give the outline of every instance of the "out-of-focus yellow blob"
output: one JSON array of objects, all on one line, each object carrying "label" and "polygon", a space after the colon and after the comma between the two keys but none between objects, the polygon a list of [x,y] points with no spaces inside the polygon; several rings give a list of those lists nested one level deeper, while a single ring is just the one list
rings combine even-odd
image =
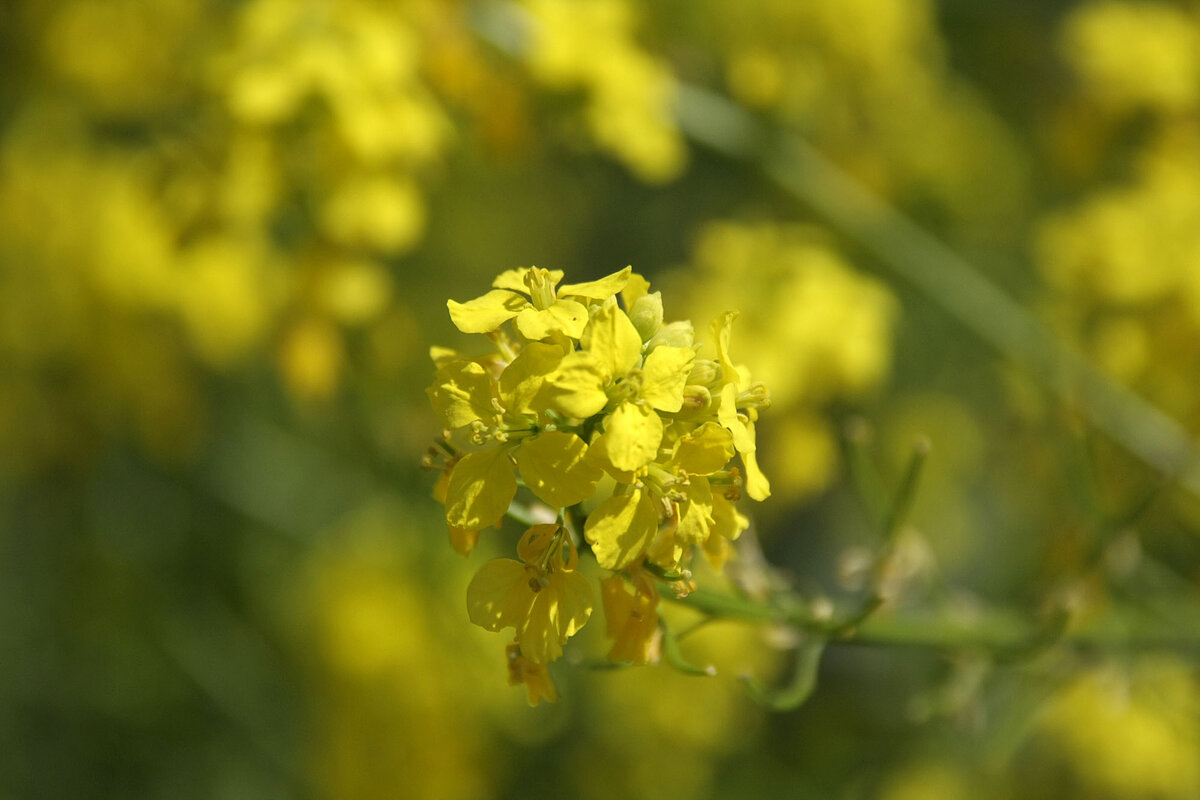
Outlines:
[{"label": "out-of-focus yellow blob", "polygon": [[327,400],[334,395],[340,384],[345,358],[344,348],[340,331],[332,324],[321,319],[309,318],[293,326],[285,335],[280,346],[279,358],[280,366],[286,384],[293,395],[306,400]]},{"label": "out-of-focus yellow blob", "polygon": [[638,177],[649,182],[662,182],[675,178],[685,166],[686,148],[671,116],[675,90],[674,77],[664,62],[648,54],[634,41],[635,13],[627,0],[525,0],[522,4],[532,17],[531,43],[526,59],[535,78],[550,87],[561,90],[582,89],[586,94],[585,120],[596,143],[617,158]]},{"label": "out-of-focus yellow blob", "polygon": [[1200,763],[1195,756],[1200,750],[1200,691],[1191,665],[1168,658],[1141,659],[1128,674],[1114,667],[1092,670],[1073,681],[1049,706],[1039,726],[1076,780],[1092,795],[1125,799],[1158,798],[1182,800],[1200,795]]},{"label": "out-of-focus yellow blob", "polygon": [[258,244],[227,238],[213,238],[195,244],[182,254],[181,274],[176,286],[181,317],[186,332],[200,357],[216,368],[228,367],[245,358],[260,344],[268,332],[279,298],[279,288],[267,255]]},{"label": "out-of-focus yellow blob", "polygon": [[1085,84],[1088,92],[1109,109],[1119,111],[1140,107],[1148,107],[1166,112],[1179,112],[1195,109],[1200,100],[1200,25],[1182,9],[1160,2],[1116,2],[1106,1],[1079,5],[1067,19],[1061,34],[1061,49],[1066,59]]}]

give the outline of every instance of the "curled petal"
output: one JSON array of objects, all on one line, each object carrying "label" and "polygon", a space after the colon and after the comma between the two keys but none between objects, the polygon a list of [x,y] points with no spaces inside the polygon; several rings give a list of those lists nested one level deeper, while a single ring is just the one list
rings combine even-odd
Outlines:
[{"label": "curled petal", "polygon": [[627,266],[626,268],[595,281],[572,284],[564,284],[558,288],[558,295],[563,297],[576,296],[598,301],[603,301],[623,290],[630,281],[632,274],[632,266]]}]

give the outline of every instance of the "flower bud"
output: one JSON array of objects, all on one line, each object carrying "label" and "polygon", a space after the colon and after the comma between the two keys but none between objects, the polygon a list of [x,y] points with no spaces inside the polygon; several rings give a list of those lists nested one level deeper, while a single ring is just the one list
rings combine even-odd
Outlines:
[{"label": "flower bud", "polygon": [[647,352],[661,345],[680,347],[692,347],[694,340],[694,329],[690,321],[675,321],[662,326],[650,339],[647,343]]},{"label": "flower bud", "polygon": [[660,292],[654,292],[642,296],[634,302],[629,312],[629,317],[644,342],[649,340],[661,329],[663,322],[663,308]]}]

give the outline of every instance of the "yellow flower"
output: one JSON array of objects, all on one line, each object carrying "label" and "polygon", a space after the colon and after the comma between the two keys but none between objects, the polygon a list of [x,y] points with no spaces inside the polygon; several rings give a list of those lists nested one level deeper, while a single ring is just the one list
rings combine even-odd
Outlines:
[{"label": "yellow flower", "polygon": [[640,570],[633,571],[634,593],[630,594],[626,589],[626,580],[620,575],[614,575],[602,582],[602,600],[604,605],[608,636],[614,639],[614,644],[608,655],[609,660],[640,665],[659,662],[661,646],[661,633],[657,608],[659,600],[659,594],[652,580],[646,573]]},{"label": "yellow flower", "polygon": [[550,702],[557,702],[557,692],[545,666],[534,662],[522,655],[519,644],[513,643],[506,648],[509,685],[525,684],[527,690],[529,706],[536,706],[543,700]]},{"label": "yellow flower", "polygon": [[546,664],[561,656],[563,644],[586,623],[592,611],[592,591],[587,579],[577,573],[578,555],[564,528],[556,524],[534,525],[526,531],[518,546],[519,559],[495,559],[482,566],[467,589],[468,609],[472,622],[494,632],[510,626],[515,629],[521,654],[536,664]]},{"label": "yellow flower", "polygon": [[451,534],[457,549],[468,552],[474,541],[463,534],[496,524],[505,514],[517,491],[517,471],[530,490],[553,508],[569,507],[591,496],[602,472],[586,459],[588,447],[576,432],[557,430],[542,417],[546,405],[537,401],[538,391],[547,374],[562,359],[563,349],[557,345],[529,342],[509,364],[460,359],[443,360],[427,393],[447,428],[447,441],[460,450],[471,450],[451,465],[444,497],[447,524],[459,535]]},{"label": "yellow flower", "polygon": [[761,501],[770,496],[770,485],[758,466],[756,456],[755,424],[759,409],[769,406],[770,401],[762,384],[752,384],[749,370],[734,364],[729,355],[729,344],[732,322],[737,316],[736,312],[725,312],[710,325],[720,366],[718,420],[732,434],[735,448],[741,455],[746,474],[746,491],[751,498]]},{"label": "yellow flower", "polygon": [[508,270],[495,279],[492,291],[465,303],[448,300],[447,305],[452,321],[462,333],[488,333],[497,329],[506,321],[514,319],[517,328],[523,336],[532,341],[540,341],[558,332],[576,340],[581,336],[588,321],[587,307],[578,301],[564,298],[577,297],[587,300],[604,300],[622,290],[633,271],[628,268],[593,282],[565,285],[556,289],[563,276],[563,271],[534,268]]}]

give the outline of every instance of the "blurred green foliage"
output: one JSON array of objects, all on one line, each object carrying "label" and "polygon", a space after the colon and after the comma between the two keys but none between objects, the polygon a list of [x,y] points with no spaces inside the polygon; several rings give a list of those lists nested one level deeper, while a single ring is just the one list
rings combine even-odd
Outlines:
[{"label": "blurred green foliage", "polygon": [[[1200,427],[1200,6],[1187,0],[976,3],[969,0],[515,0],[34,0],[0,8],[0,798],[506,797],[1189,798],[1200,792],[1199,511],[1194,495],[1125,450],[1135,431],[1098,428],[1061,385],[1053,392],[944,309],[962,284],[950,282],[940,300],[895,276],[868,226],[849,231],[795,196],[810,174],[782,171],[766,141],[732,156],[697,142],[723,134],[721,117],[675,121],[691,90],[726,98],[770,132],[802,136],[843,175],[943,242],[1104,373],[1171,415],[1192,442]],[[630,264],[663,288],[668,317],[706,322],[724,309],[740,310],[739,354],[777,394],[759,429],[763,463],[776,488],[730,577],[767,575],[819,608],[853,608],[875,579],[886,601],[857,633],[825,649],[814,696],[798,710],[772,715],[749,698],[738,675],[782,686],[795,666],[795,633],[776,626],[717,620],[681,641],[687,660],[718,667],[712,679],[669,668],[590,669],[606,645],[596,624],[554,671],[561,701],[533,709],[507,685],[493,636],[469,625],[462,596],[473,572],[516,533],[489,533],[469,560],[450,550],[431,475],[416,467],[438,424],[426,403],[430,344],[457,344],[444,301],[478,296],[498,271],[534,263],[582,282]],[[878,576],[873,494],[897,486],[918,435],[933,445],[911,512]],[[673,608],[677,630],[699,618]]]}]

